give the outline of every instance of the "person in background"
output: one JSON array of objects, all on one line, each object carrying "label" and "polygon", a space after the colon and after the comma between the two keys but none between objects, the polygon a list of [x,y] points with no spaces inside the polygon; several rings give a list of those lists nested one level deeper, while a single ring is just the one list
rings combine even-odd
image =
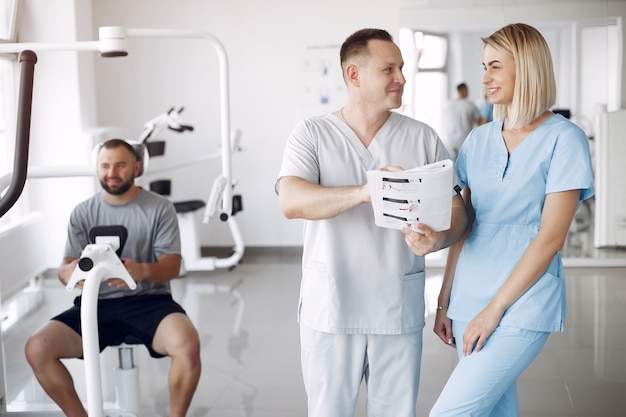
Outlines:
[{"label": "person in background", "polygon": [[442,309],[437,311],[434,330],[444,343],[457,348],[459,361],[430,413],[430,417],[471,416],[511,417],[519,415],[516,380],[539,353],[551,332],[563,331],[566,305],[564,270],[560,253],[575,212],[582,202],[594,194],[588,139],[584,131],[560,115],[548,110],[555,104],[556,88],[551,55],[545,39],[534,27],[519,23],[506,26],[484,39],[483,65],[485,69],[483,80],[494,106],[494,121],[474,129],[463,144],[456,165],[457,173],[464,186],[462,194],[469,213],[470,224],[464,237],[449,249],[439,301]]},{"label": "person in background", "polygon": [[[130,290],[122,279],[113,277],[102,282],[98,302],[100,349],[121,344],[131,337],[145,345],[151,356],[156,358],[170,356],[171,364],[168,380],[170,392],[169,417],[185,417],[198,383],[201,371],[199,336],[191,321],[180,306],[172,299],[169,282],[178,276],[181,264],[179,231],[176,214],[172,203],[160,196],[135,185],[134,180],[143,168],[132,145],[120,139],[111,139],[100,147],[97,157],[97,171],[103,191],[78,205],[70,215],[68,235],[63,261],[57,272],[60,280],[66,286],[77,264],[82,250],[89,243],[89,230],[95,226],[121,225],[127,228],[128,234],[122,253],[122,262],[137,285],[136,290]],[[26,357],[37,379],[51,399],[55,401],[68,417],[88,416],[74,387],[71,375],[63,364],[61,359],[82,357],[82,345],[80,316],[81,296],[77,296],[73,307],[54,317],[28,339],[25,349]]]},{"label": "person in background", "polygon": [[481,122],[481,116],[477,107],[468,97],[469,93],[469,89],[465,83],[461,83],[456,86],[457,92],[457,97],[448,102],[444,112],[447,122],[447,135],[445,138],[444,143],[450,155],[450,159],[456,160],[459,150],[463,142],[471,130]]},{"label": "person in background", "polygon": [[479,125],[493,121],[493,112],[494,104],[489,101],[488,94],[487,90],[485,88],[484,95],[484,102],[479,106],[479,111],[481,118],[479,122]]},{"label": "person in background", "polygon": [[419,224],[419,233],[405,227],[402,231],[375,226],[367,179],[367,170],[412,168],[448,158],[448,154],[434,130],[423,123],[391,111],[400,106],[405,80],[402,73],[403,61],[400,51],[387,31],[376,29],[362,29],[349,36],[340,48],[340,61],[348,93],[347,103],[335,112],[301,121],[293,130],[287,142],[276,188],[282,213],[289,219],[305,219],[301,290],[298,309],[301,343],[301,361],[310,417],[353,416],[363,378],[367,383],[367,405],[370,415],[394,417],[415,417],[421,359],[424,316],[425,255],[454,243],[463,233],[467,220],[461,198],[449,187],[453,208],[450,230],[437,233],[425,224]]}]

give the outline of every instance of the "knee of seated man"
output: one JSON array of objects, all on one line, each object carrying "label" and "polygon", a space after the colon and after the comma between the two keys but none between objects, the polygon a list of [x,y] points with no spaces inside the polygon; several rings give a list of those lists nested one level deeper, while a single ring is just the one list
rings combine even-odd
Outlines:
[{"label": "knee of seated man", "polygon": [[[56,326],[57,322],[50,322],[52,323],[29,337],[24,347],[24,353],[27,361],[32,368],[36,370],[39,367],[50,361],[59,359],[61,356],[68,357],[74,354],[78,356],[82,350],[80,344],[77,346],[66,345],[66,349],[71,349],[71,351],[66,351],[62,356],[59,350],[58,342],[53,335],[57,329],[50,326]],[[66,343],[72,339],[65,339]]]},{"label": "knee of seated man", "polygon": [[182,342],[180,350],[182,355],[186,357],[189,362],[199,362],[200,354],[200,343],[199,336],[195,328],[191,327],[190,330],[186,331],[185,334],[180,337]]},{"label": "knee of seated man", "polygon": [[163,347],[167,355],[173,357],[179,357],[189,362],[198,362],[200,355],[200,345],[199,336],[197,331],[187,316],[182,315],[175,318],[176,322],[172,325],[158,330],[164,332],[159,339],[163,340]]},{"label": "knee of seated man", "polygon": [[33,369],[37,369],[40,365],[42,363],[43,355],[45,351],[45,346],[37,335],[35,335],[30,337],[27,341],[25,345],[24,351],[26,359],[29,364]]},{"label": "knee of seated man", "polygon": [[201,366],[200,343],[196,334],[195,336],[188,337],[182,340],[183,343],[179,344],[169,352],[169,356],[177,360],[179,364],[184,364],[185,367],[191,370],[199,368]]}]

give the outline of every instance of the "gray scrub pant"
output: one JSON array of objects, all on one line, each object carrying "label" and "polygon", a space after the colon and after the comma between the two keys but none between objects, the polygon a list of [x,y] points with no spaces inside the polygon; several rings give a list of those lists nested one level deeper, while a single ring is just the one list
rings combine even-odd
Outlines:
[{"label": "gray scrub pant", "polygon": [[394,335],[350,334],[337,334],[321,332],[301,324],[300,328],[301,342],[301,359],[304,383],[308,399],[308,417],[354,417],[358,396],[363,378],[367,385],[367,408],[369,417],[415,417],[422,351],[422,331],[406,334]]}]

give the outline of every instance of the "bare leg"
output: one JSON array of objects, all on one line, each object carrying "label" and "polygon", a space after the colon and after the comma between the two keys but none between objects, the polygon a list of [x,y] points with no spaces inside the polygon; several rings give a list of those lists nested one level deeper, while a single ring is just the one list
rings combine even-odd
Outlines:
[{"label": "bare leg", "polygon": [[153,342],[153,349],[159,353],[172,357],[171,366],[168,380],[170,393],[170,417],[184,417],[191,403],[192,398],[197,387],[201,372],[200,345],[198,333],[189,318],[181,313],[172,313],[164,318],[158,326]]},{"label": "bare leg", "polygon": [[74,358],[82,356],[82,344],[80,335],[64,324],[57,321],[50,321],[28,339],[25,348],[26,359],[33,370],[38,381],[48,395],[62,410],[69,417],[87,417],[87,414],[76,392],[71,375],[61,361],[62,358]]}]

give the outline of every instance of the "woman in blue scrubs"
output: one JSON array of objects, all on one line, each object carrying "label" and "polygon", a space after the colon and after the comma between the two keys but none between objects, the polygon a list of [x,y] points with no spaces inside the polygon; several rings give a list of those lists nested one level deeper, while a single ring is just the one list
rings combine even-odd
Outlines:
[{"label": "woman in blue scrubs", "polygon": [[494,105],[494,121],[477,127],[469,134],[460,151],[456,166],[460,180],[464,185],[463,196],[471,222],[463,239],[449,250],[434,331],[447,344],[456,346],[460,359],[429,416],[519,416],[515,381],[543,348],[550,332],[563,330],[566,304],[564,274],[560,253],[575,212],[582,202],[593,195],[593,179],[588,140],[584,132],[565,118],[550,111],[556,100],[556,86],[550,52],[543,36],[533,27],[523,24],[514,24],[501,28],[484,40],[483,64],[485,72],[482,80]]}]

